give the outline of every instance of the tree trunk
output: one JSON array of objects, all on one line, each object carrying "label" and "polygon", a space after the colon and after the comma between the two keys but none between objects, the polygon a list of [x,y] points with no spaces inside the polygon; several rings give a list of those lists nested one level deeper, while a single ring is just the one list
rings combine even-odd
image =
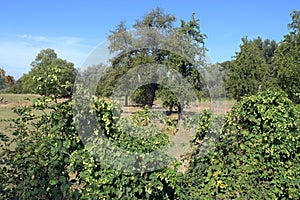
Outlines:
[{"label": "tree trunk", "polygon": [[150,89],[148,97],[148,101],[147,102],[149,107],[152,108],[155,97],[155,93],[157,89],[158,85],[155,83],[151,83],[150,85]]},{"label": "tree trunk", "polygon": [[178,123],[179,123],[182,117],[182,111],[183,109],[179,103],[178,108]]},{"label": "tree trunk", "polygon": [[125,95],[125,105],[123,106],[128,107],[128,95]]},{"label": "tree trunk", "polygon": [[149,107],[152,108],[155,97],[156,89],[157,91],[158,86],[157,82],[158,76],[157,74],[154,74],[151,79],[151,84],[149,84],[150,89],[149,93],[148,100],[147,102]]}]

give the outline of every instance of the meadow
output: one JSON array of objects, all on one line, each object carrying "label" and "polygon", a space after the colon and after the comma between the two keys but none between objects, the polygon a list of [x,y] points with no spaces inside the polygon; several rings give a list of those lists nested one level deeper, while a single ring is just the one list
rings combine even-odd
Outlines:
[{"label": "meadow", "polygon": [[6,131],[10,123],[10,120],[18,116],[13,112],[13,108],[20,106],[31,105],[31,101],[36,98],[38,97],[38,95],[32,94],[0,94],[0,98],[3,98],[2,102],[0,104],[0,131],[4,132],[5,131]]}]

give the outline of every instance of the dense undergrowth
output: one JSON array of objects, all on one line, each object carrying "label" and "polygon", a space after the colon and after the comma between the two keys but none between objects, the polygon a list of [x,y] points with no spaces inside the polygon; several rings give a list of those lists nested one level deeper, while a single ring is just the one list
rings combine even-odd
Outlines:
[{"label": "dense undergrowth", "polygon": [[[198,128],[194,137],[191,141],[192,152],[185,156],[190,165],[185,173],[179,172],[180,162],[168,160],[167,156],[159,163],[169,162],[166,166],[152,171],[140,164],[135,165],[139,172],[120,170],[109,163],[97,158],[93,152],[89,150],[79,134],[76,125],[76,120],[84,118],[84,112],[74,115],[72,101],[67,101],[60,103],[53,103],[49,98],[42,97],[34,101],[32,106],[14,108],[19,117],[13,120],[14,133],[5,133],[15,135],[14,140],[4,141],[5,145],[1,145],[0,194],[1,199],[233,199],[300,199],[300,160],[299,107],[291,102],[284,94],[269,91],[245,98],[234,106],[225,118],[220,130],[217,125],[223,121],[208,111],[201,113],[198,122]],[[147,109],[137,113],[129,119],[132,126],[125,126],[130,122],[122,123],[112,103],[99,99],[94,102],[94,107],[90,112],[94,113],[101,128],[101,135],[106,137],[110,143],[126,151],[135,152],[143,154],[155,151],[166,145],[170,140],[170,135],[174,134],[174,125],[166,118],[162,118],[161,122],[165,125],[163,129],[155,129],[151,124],[151,111]],[[158,133],[149,137],[136,137],[135,133],[147,132],[148,129]],[[48,110],[43,115],[36,116],[34,110]],[[96,129],[91,129],[93,137],[100,135]],[[211,146],[208,152],[201,151],[206,144]],[[100,140],[92,140],[89,145],[103,142],[99,136]],[[214,135],[215,140],[207,140],[207,135]],[[127,134],[130,127],[133,134]],[[149,163],[155,159],[150,157]]]}]

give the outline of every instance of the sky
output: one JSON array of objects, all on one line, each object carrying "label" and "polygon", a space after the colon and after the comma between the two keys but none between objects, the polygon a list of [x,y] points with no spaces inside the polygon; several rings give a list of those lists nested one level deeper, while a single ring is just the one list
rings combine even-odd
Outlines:
[{"label": "sky", "polygon": [[300,0],[294,0],[180,0],[104,0],[45,0],[41,1],[33,0],[1,0],[0,7],[0,68],[4,68],[7,73],[19,79],[24,73],[28,73],[31,68],[30,64],[42,49],[51,48],[55,50],[59,57],[74,63],[78,69],[98,45],[105,42],[111,30],[115,29],[120,21],[126,21],[126,25],[130,28],[134,22],[156,7],[160,7],[167,13],[172,14],[178,19],[189,20],[193,11],[200,20],[201,31],[209,37],[204,41],[210,57],[214,62],[223,62],[231,59],[239,49],[241,38],[246,36],[250,39],[260,36],[264,39],[272,39],[278,42],[283,39],[284,35],[290,33],[286,25],[291,22],[290,13],[294,10],[300,10]]}]

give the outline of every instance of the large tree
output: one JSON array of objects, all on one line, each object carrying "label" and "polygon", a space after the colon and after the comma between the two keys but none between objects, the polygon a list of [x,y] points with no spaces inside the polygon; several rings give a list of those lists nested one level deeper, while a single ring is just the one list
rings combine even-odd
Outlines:
[{"label": "large tree", "polygon": [[58,58],[56,52],[52,49],[45,49],[40,51],[40,53],[36,56],[35,60],[31,64],[32,68],[30,72],[26,74],[21,77],[22,87],[23,92],[32,92],[47,96],[52,95],[56,96],[69,97],[71,94],[72,89],[72,85],[75,80],[77,71],[74,67],[74,64],[65,60]]},{"label": "large tree", "polygon": [[[133,31],[129,31],[126,27],[124,22],[120,23],[115,31],[113,31],[109,37],[110,44],[109,48],[112,53],[117,53],[112,63],[113,68],[117,70],[116,74],[110,71],[110,74],[119,77],[124,73],[135,67],[148,64],[153,65],[164,65],[170,67],[170,69],[175,70],[190,81],[197,89],[203,87],[203,80],[199,80],[201,77],[196,69],[196,65],[192,60],[201,60],[205,52],[204,43],[206,36],[200,32],[199,20],[195,18],[195,15],[193,14],[190,21],[181,20],[181,25],[175,28],[176,18],[172,15],[164,13],[161,8],[156,8],[139,20],[133,25]],[[133,100],[148,106],[151,107],[156,96],[156,91],[160,88],[158,84],[154,82],[158,79],[153,73],[149,79],[151,83],[141,86],[132,96]],[[181,40],[190,47],[184,49],[186,56],[192,59],[190,60],[176,52],[179,48],[179,41]],[[163,42],[168,43],[170,49],[165,49],[161,48]],[[172,76],[170,70],[165,72],[168,76]],[[163,93],[167,96],[172,95],[170,90],[168,93]],[[176,98],[171,98],[175,100],[171,104],[175,105]],[[160,38],[160,37],[166,38],[164,42]],[[140,45],[140,43],[146,43],[146,46]],[[198,75],[193,78],[189,78],[193,75]],[[128,96],[130,94],[124,94],[124,96]],[[114,80],[111,85],[115,84]]]},{"label": "large tree", "polygon": [[292,21],[288,26],[292,31],[289,34],[285,35],[283,40],[280,43],[275,53],[274,69],[273,74],[277,81],[279,87],[286,92],[291,100],[297,103],[300,103],[300,11],[295,11],[291,13]]},{"label": "large tree", "polygon": [[255,94],[259,91],[266,88],[266,76],[268,73],[268,66],[265,59],[263,58],[260,50],[257,45],[256,41],[251,41],[246,38],[242,38],[243,43],[240,47],[240,52],[236,53],[235,59],[228,63],[227,67],[228,73],[228,77],[226,80],[226,87],[230,95],[235,99],[240,100],[242,96],[247,96]]},{"label": "large tree", "polygon": [[267,64],[271,64],[273,63],[273,59],[275,51],[278,45],[277,45],[276,41],[268,39],[263,40],[261,37],[256,37],[258,38],[254,38],[253,41],[260,50],[262,58],[264,58]]}]

